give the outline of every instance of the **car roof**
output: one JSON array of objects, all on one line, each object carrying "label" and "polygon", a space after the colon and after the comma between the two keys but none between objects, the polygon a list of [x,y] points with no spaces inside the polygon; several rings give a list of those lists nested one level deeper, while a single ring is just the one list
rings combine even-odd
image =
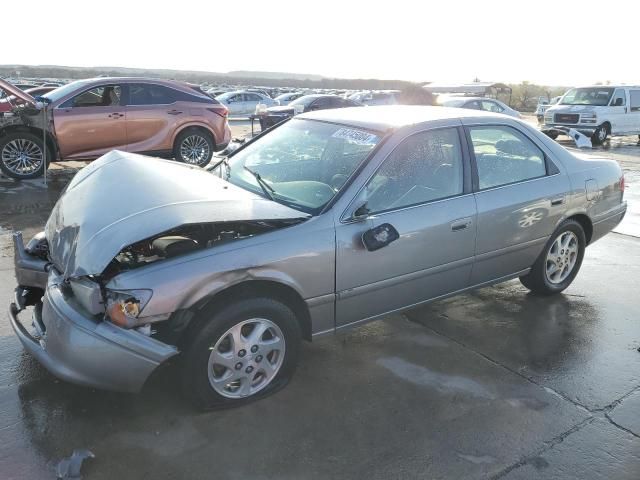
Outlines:
[{"label": "car roof", "polygon": [[383,131],[433,121],[464,118],[491,117],[504,122],[504,116],[483,111],[437,106],[388,105],[384,106],[353,107],[336,109],[321,110],[300,114],[294,118],[324,121],[348,125],[371,130]]}]

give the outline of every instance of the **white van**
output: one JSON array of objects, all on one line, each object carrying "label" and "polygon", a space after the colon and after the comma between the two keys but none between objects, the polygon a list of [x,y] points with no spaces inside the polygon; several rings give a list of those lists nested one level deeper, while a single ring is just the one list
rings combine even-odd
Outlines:
[{"label": "white van", "polygon": [[574,88],[566,92],[557,104],[547,109],[544,114],[544,122],[540,129],[554,140],[560,133],[566,133],[568,128],[572,128],[590,137],[593,144],[601,144],[611,135],[640,135],[640,86],[612,85],[593,86]]}]

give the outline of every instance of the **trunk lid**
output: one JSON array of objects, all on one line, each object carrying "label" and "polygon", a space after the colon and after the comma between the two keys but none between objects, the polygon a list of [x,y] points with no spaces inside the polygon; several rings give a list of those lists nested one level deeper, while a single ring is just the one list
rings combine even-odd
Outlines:
[{"label": "trunk lid", "polygon": [[233,185],[201,169],[174,162],[118,151],[112,151],[81,170],[72,180],[54,207],[45,227],[51,260],[66,278],[100,274],[122,249],[137,242],[180,226],[190,224],[235,221],[292,219],[307,218],[307,214],[272,201]]}]

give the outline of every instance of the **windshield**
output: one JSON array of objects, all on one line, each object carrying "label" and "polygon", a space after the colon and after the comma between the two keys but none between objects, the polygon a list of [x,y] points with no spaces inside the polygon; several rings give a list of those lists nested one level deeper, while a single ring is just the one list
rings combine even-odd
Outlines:
[{"label": "windshield", "polygon": [[604,106],[608,105],[614,90],[613,88],[599,87],[595,87],[591,88],[575,88],[568,91],[564,96],[560,102],[561,105],[583,105]]},{"label": "windshield", "polygon": [[86,80],[78,80],[80,81],[75,81],[68,84],[55,89],[40,96],[47,98],[53,102],[54,102],[77,90],[81,87],[90,82]]},{"label": "windshield", "polygon": [[[307,213],[316,214],[337,194],[356,169],[379,142],[381,138],[380,134],[356,128],[302,119],[295,119],[285,123],[257,139],[229,158],[228,182]],[[222,176],[226,168],[221,166],[220,170]]]}]

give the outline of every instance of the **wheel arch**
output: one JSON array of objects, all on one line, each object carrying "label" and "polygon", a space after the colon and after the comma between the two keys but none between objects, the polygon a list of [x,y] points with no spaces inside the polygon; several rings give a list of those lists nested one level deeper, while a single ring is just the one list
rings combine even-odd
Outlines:
[{"label": "wheel arch", "polygon": [[308,306],[302,297],[293,287],[277,281],[255,279],[257,280],[247,280],[230,286],[224,289],[211,294],[201,299],[191,307],[192,311],[197,312],[201,311],[205,308],[215,308],[219,305],[223,305],[230,302],[248,298],[265,297],[274,299],[280,301],[292,309],[300,325],[302,336],[305,340],[311,341],[312,333],[311,322],[311,318]]},{"label": "wheel arch", "polygon": [[593,234],[593,225],[590,218],[586,214],[580,213],[566,218],[565,220],[573,220],[579,223],[582,227],[585,233],[586,244],[589,245],[591,241]]},{"label": "wheel arch", "polygon": [[[41,128],[24,125],[10,125],[0,129],[0,139],[7,135],[14,133],[30,133],[42,137],[43,131]],[[56,138],[51,132],[46,132],[46,139],[47,146],[52,155],[49,161],[53,161],[59,157],[59,150]]]},{"label": "wheel arch", "polygon": [[213,140],[214,148],[214,152],[217,145],[216,135],[210,127],[204,123],[196,122],[189,122],[180,126],[174,133],[171,144],[173,149],[175,149],[177,140],[180,134],[187,130],[192,129],[196,129],[203,130],[210,135]]}]

